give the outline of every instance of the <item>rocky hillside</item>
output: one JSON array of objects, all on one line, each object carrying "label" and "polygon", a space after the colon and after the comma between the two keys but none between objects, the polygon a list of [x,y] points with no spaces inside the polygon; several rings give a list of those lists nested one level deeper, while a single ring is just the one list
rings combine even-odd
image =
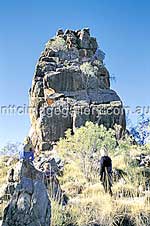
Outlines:
[{"label": "rocky hillside", "polygon": [[119,137],[125,128],[125,118],[124,111],[122,107],[122,103],[116,92],[110,89],[110,75],[103,61],[104,61],[105,54],[99,49],[96,38],[90,36],[90,32],[89,29],[76,30],[78,31],[68,30],[58,30],[55,37],[51,38],[48,42],[37,63],[30,91],[30,103],[31,109],[30,113],[31,125],[30,135],[37,150],[49,150],[52,146],[52,144],[59,140],[60,137],[64,137],[65,132],[69,127],[73,134],[77,128],[85,124],[86,121],[96,122],[99,124],[103,124],[108,128],[112,127],[116,124],[120,125]]},{"label": "rocky hillside", "polygon": [[[116,148],[115,132],[111,129],[107,130],[105,127],[96,125],[90,122],[86,122],[85,126],[76,129],[76,133],[72,136],[69,129],[67,132],[66,137],[60,140],[52,151],[40,153],[34,160],[34,166],[23,162],[21,165],[16,157],[11,158],[6,156],[0,158],[0,220],[4,220],[2,226],[68,226],[150,226],[150,146],[143,146],[133,145],[132,140],[127,136],[119,140]],[[100,151],[103,145],[107,146],[113,165],[113,186],[112,188],[113,194],[112,198],[108,193],[104,192],[103,186],[100,182],[99,175],[99,167]],[[6,176],[12,167],[15,169],[14,179]],[[49,177],[46,176],[47,165],[50,171]],[[14,186],[15,190],[11,191]]]}]

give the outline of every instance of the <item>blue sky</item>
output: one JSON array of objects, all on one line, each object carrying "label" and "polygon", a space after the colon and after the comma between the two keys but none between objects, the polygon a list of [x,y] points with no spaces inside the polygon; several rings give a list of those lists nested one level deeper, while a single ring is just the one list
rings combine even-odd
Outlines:
[{"label": "blue sky", "polygon": [[[137,105],[146,106],[150,106],[149,96],[150,76],[150,28],[150,0],[127,0],[123,1],[119,0],[75,0],[77,1],[65,0],[54,1],[48,0],[28,0],[24,1],[16,0],[10,1],[6,0],[0,2],[0,106],[12,104],[19,105],[28,105],[28,91],[30,87],[36,62],[47,40],[54,35],[58,28],[65,28],[78,29],[84,27],[89,27],[92,35],[96,37],[99,43],[100,48],[106,53],[105,63],[111,74],[116,76],[116,82],[112,82],[112,88],[116,90],[122,99],[125,105],[129,105],[133,110]],[[24,115],[0,115],[0,144],[2,145],[9,141],[21,141],[28,132],[30,126],[28,114]],[[133,120],[137,115],[132,115]]]}]

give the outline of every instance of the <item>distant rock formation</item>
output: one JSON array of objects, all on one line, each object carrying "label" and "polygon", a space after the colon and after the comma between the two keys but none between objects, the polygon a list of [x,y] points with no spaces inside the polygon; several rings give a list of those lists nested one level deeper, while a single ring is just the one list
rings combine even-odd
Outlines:
[{"label": "distant rock formation", "polygon": [[108,71],[103,62],[105,55],[98,47],[96,39],[90,36],[90,32],[89,29],[76,30],[78,31],[68,30],[58,30],[56,36],[48,41],[45,48],[40,57],[36,66],[31,88],[29,92],[30,98],[30,112],[31,126],[30,135],[37,150],[49,150],[54,142],[58,141],[60,137],[64,137],[65,131],[69,128],[71,128],[73,134],[77,128],[85,124],[86,121],[91,121],[95,123],[102,124],[108,128],[112,127],[116,124],[120,125],[119,137],[125,126],[125,114],[122,106],[122,102],[116,92],[110,89],[110,76]]},{"label": "distant rock formation", "polygon": [[50,226],[51,212],[51,204],[49,200],[46,188],[43,182],[43,173],[35,169],[33,165],[26,161],[24,161],[21,168],[20,177],[20,182],[17,186],[11,200],[6,208],[5,208],[3,221],[2,226],[26,226],[24,225],[31,226]]}]

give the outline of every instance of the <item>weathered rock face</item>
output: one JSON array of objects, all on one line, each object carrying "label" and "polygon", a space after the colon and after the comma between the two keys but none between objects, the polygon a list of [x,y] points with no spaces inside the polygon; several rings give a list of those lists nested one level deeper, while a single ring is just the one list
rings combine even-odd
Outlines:
[{"label": "weathered rock face", "polygon": [[4,212],[4,216],[2,226],[26,226],[24,225],[31,226],[50,226],[51,212],[51,207],[46,188],[43,182],[43,173],[35,169],[34,166],[29,163],[24,161],[22,165],[20,176],[20,183],[18,183],[18,184],[10,202],[6,208]]},{"label": "weathered rock face", "polygon": [[125,116],[121,101],[116,92],[110,89],[110,78],[109,73],[103,62],[105,55],[98,47],[96,39],[90,36],[89,28],[75,31],[69,30],[64,32],[60,29],[54,38],[49,40],[37,63],[31,89],[30,90],[30,100],[31,112],[30,110],[31,128],[30,135],[32,138],[34,144],[38,150],[49,150],[52,143],[65,135],[65,131],[69,128],[71,128],[74,134],[76,128],[84,125],[87,120],[91,121],[95,123],[104,124],[107,128],[112,127],[116,124],[120,125],[122,129],[125,129]]}]

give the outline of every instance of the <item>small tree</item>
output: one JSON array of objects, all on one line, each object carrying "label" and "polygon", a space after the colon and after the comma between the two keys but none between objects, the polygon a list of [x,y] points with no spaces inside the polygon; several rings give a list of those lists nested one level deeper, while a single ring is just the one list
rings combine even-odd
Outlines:
[{"label": "small tree", "polygon": [[130,132],[134,138],[138,143],[138,144],[143,145],[148,144],[146,143],[150,143],[150,118],[148,118],[143,114],[138,117],[137,123],[134,127],[132,124],[130,120],[129,121],[129,128]]},{"label": "small tree", "polygon": [[19,153],[21,147],[21,143],[17,142],[15,143],[8,143],[4,146],[1,148],[0,149],[0,155],[13,155]]},{"label": "small tree", "polygon": [[93,175],[97,175],[95,173],[98,169],[98,164],[100,156],[100,150],[103,146],[107,146],[108,150],[112,151],[114,150],[116,145],[115,132],[111,129],[108,130],[102,125],[93,124],[92,122],[86,122],[85,126],[78,128],[73,136],[72,137],[71,132],[69,129],[66,133],[66,137],[65,139],[61,139],[58,143],[58,149],[60,150],[60,154],[64,155],[65,159],[69,157],[70,154],[72,160],[74,157],[74,161],[78,161],[80,165],[80,167],[85,176],[87,180],[92,180]]}]

